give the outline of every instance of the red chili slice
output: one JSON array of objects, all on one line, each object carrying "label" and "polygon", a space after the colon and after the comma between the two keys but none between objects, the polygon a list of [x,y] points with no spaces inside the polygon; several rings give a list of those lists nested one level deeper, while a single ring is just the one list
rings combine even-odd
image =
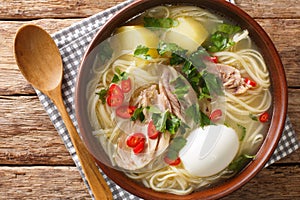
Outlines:
[{"label": "red chili slice", "polygon": [[121,105],[122,105],[124,99],[124,95],[121,89],[118,85],[114,84],[112,84],[109,89],[108,91],[107,104],[111,107],[117,107]]},{"label": "red chili slice", "polygon": [[218,58],[215,56],[211,57],[210,56],[210,61],[212,61],[214,63],[218,63]]},{"label": "red chili slice", "polygon": [[259,121],[263,123],[267,122],[269,118],[269,114],[266,112],[265,112],[261,114],[259,118]]},{"label": "red chili slice", "polygon": [[209,119],[213,122],[217,122],[222,116],[222,110],[218,109],[215,110],[210,114]]},{"label": "red chili slice", "polygon": [[116,110],[116,114],[117,116],[125,119],[129,119],[132,115],[134,112],[136,108],[137,107],[133,106],[124,105],[119,107]]},{"label": "red chili slice", "polygon": [[248,78],[244,78],[245,83],[253,87],[257,86],[256,85],[256,82],[253,81]]},{"label": "red chili slice", "polygon": [[140,141],[137,145],[137,146],[134,147],[133,150],[134,153],[137,154],[141,153],[144,149],[145,145],[145,140]]},{"label": "red chili slice", "polygon": [[131,147],[132,148],[136,147],[138,144],[142,142],[145,143],[146,138],[145,138],[144,134],[140,133],[134,133],[133,135],[129,136],[127,140],[126,141],[127,146]]},{"label": "red chili slice", "polygon": [[124,93],[128,93],[131,89],[131,81],[129,77],[128,79],[124,80],[121,81],[121,86],[122,90]]},{"label": "red chili slice", "polygon": [[117,107],[121,105],[122,105],[124,98],[124,96],[118,95],[111,95],[107,97],[107,104],[111,107]]},{"label": "red chili slice", "polygon": [[120,87],[116,84],[112,84],[109,89],[108,92],[108,96],[124,96],[124,95]]},{"label": "red chili slice", "polygon": [[156,128],[153,122],[154,121],[150,121],[148,125],[148,137],[151,139],[155,139],[159,136],[160,132],[156,130]]},{"label": "red chili slice", "polygon": [[166,157],[165,156],[164,160],[168,165],[175,166],[180,164],[181,162],[181,160],[179,156],[177,159],[173,160],[169,159],[171,158]]}]

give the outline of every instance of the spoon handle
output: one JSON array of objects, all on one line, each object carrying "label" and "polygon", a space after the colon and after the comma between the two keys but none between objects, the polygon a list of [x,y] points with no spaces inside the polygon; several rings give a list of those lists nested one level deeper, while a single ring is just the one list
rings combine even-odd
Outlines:
[{"label": "spoon handle", "polygon": [[85,175],[91,189],[96,200],[112,200],[112,194],[110,189],[100,172],[92,156],[88,151],[77,132],[77,131],[66,110],[62,97],[60,87],[59,87],[49,92],[48,95],[52,100],[60,113],[63,120],[69,133],[72,142],[80,162]]}]

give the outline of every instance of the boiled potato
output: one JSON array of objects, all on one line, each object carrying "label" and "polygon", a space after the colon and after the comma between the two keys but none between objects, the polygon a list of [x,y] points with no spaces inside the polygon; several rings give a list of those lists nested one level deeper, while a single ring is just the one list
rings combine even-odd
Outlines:
[{"label": "boiled potato", "polygon": [[178,19],[178,25],[169,29],[166,34],[165,36],[165,40],[166,42],[175,43],[181,47],[190,51],[190,52],[194,51],[205,41],[209,34],[207,31],[200,22],[195,20],[195,19],[188,17],[181,17],[176,19],[177,21]]},{"label": "boiled potato", "polygon": [[140,26],[124,26],[117,29],[116,34],[113,38],[112,43],[112,47],[113,49],[119,51],[117,52],[124,51],[131,51],[133,52],[137,47],[137,46],[141,45],[145,46],[149,48],[157,48],[159,39],[158,38],[155,34],[155,33],[144,27]]}]

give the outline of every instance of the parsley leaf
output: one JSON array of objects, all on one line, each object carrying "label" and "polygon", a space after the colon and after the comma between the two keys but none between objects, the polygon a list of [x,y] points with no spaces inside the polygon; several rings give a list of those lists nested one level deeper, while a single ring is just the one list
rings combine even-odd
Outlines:
[{"label": "parsley leaf", "polygon": [[169,116],[169,111],[165,111],[164,113],[153,113],[152,115],[152,119],[155,126],[157,130],[161,132],[165,132],[166,130],[166,123],[167,119]]},{"label": "parsley leaf", "polygon": [[246,127],[243,126],[239,124],[237,124],[238,128],[240,128],[242,131],[241,135],[239,139],[241,141],[243,141],[246,135]]},{"label": "parsley leaf", "polygon": [[175,134],[178,130],[180,126],[181,122],[181,120],[167,110],[168,111],[166,111],[162,113],[153,113],[152,115],[152,119],[155,126],[157,130],[161,132],[165,132],[167,131],[171,134]]},{"label": "parsley leaf", "polygon": [[204,48],[200,46],[197,50],[197,51],[194,52],[190,55],[189,60],[197,69],[199,71],[200,71],[207,67],[206,66],[203,61],[205,56],[206,57],[209,56],[205,49]]},{"label": "parsley leaf", "polygon": [[249,113],[249,117],[254,121],[258,121],[258,117],[255,115],[251,113]]},{"label": "parsley leaf", "polygon": [[148,60],[152,59],[151,55],[148,54],[148,53],[150,49],[147,47],[142,45],[138,45],[134,52],[134,56],[137,57],[147,60]]},{"label": "parsley leaf", "polygon": [[150,27],[165,28],[169,28],[174,27],[178,25],[178,21],[171,18],[160,18],[148,17],[144,17],[144,26],[146,27]]},{"label": "parsley leaf", "polygon": [[212,44],[209,46],[208,47],[208,51],[212,52],[216,52],[221,51],[227,48],[228,47],[229,39],[229,35],[226,33],[222,33],[224,32],[217,31],[211,35],[210,40]]},{"label": "parsley leaf", "polygon": [[233,35],[234,34],[240,31],[241,29],[240,27],[228,24],[222,23],[224,24],[219,24],[217,27],[217,29],[209,38],[205,43],[204,45],[208,51],[213,52],[215,52],[222,51],[231,46],[235,44],[231,39]]},{"label": "parsley leaf", "polygon": [[211,122],[208,116],[200,110],[200,114],[201,118],[200,123],[200,127],[204,127],[204,126],[212,124],[211,123]]},{"label": "parsley leaf", "polygon": [[96,93],[99,97],[100,101],[101,99],[102,104],[105,104],[106,100],[105,102],[108,91],[107,89],[103,89],[101,90],[97,93]]},{"label": "parsley leaf", "polygon": [[112,79],[112,83],[116,83],[120,81],[121,80],[127,80],[128,78],[128,74],[125,72],[121,72],[119,68],[116,68],[116,72],[113,77]]},{"label": "parsley leaf", "polygon": [[199,106],[196,102],[196,104],[193,104],[186,109],[186,115],[191,118],[193,119],[193,120],[196,124],[200,123],[201,117],[200,108],[199,110]]},{"label": "parsley leaf", "polygon": [[252,159],[256,156],[250,156],[246,154],[243,154],[241,155],[229,164],[228,169],[233,171],[236,172],[240,171],[250,160],[251,159]]},{"label": "parsley leaf", "polygon": [[238,26],[232,25],[231,24],[227,24],[223,23],[224,24],[219,24],[217,28],[218,31],[229,34],[234,34],[240,31],[242,29]]},{"label": "parsley leaf", "polygon": [[205,82],[206,92],[205,90],[206,94],[207,94],[211,96],[213,94],[218,95],[222,95],[224,94],[222,88],[222,83],[220,79],[215,75],[206,71],[207,70],[203,70],[202,72],[202,76]]},{"label": "parsley leaf", "polygon": [[176,44],[174,43],[170,43],[160,42],[157,49],[159,54],[160,55],[162,56],[169,55],[170,59],[170,65],[177,65],[182,63],[185,62],[186,59],[185,59],[187,51]]},{"label": "parsley leaf", "polygon": [[174,115],[172,114],[170,114],[166,121],[166,130],[170,132],[171,134],[175,134],[178,130],[181,124],[181,120]]},{"label": "parsley leaf", "polygon": [[197,69],[190,61],[186,61],[183,66],[182,68],[182,72],[184,73],[186,78],[189,82],[194,90],[198,96],[200,95],[200,91],[199,86],[200,88],[201,75]]},{"label": "parsley leaf", "polygon": [[178,76],[175,80],[171,81],[172,84],[175,84],[174,88],[175,90],[174,89],[174,94],[176,95],[178,99],[183,100],[184,100],[184,96],[189,92],[189,87],[190,89],[189,85],[186,84],[183,77],[182,76]]},{"label": "parsley leaf", "polygon": [[170,160],[174,160],[177,159],[179,152],[182,148],[186,145],[187,141],[184,137],[180,136],[179,137],[175,137],[170,144],[168,149],[167,156]]},{"label": "parsley leaf", "polygon": [[145,116],[143,112],[143,108],[141,107],[135,109],[133,114],[132,115],[130,119],[131,121],[135,121],[139,119],[142,123],[145,119]]}]

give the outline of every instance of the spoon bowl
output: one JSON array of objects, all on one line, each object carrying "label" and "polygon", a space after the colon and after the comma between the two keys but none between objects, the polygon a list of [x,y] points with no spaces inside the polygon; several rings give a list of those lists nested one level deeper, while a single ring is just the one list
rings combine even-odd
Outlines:
[{"label": "spoon bowl", "polygon": [[96,164],[94,159],[88,151],[78,134],[76,129],[73,124],[65,107],[61,91],[63,72],[63,65],[59,50],[50,35],[40,27],[33,25],[25,25],[19,29],[16,35],[14,48],[16,61],[22,74],[32,85],[34,87],[42,92],[50,98],[56,106],[59,111],[69,133],[71,140],[81,164],[84,173],[95,198],[100,200],[107,199],[112,199],[112,194],[106,182],[102,176]]},{"label": "spoon bowl", "polygon": [[60,83],[62,79],[63,71],[62,59],[61,58],[60,53],[54,41],[45,31],[34,25],[28,25],[20,28],[15,39],[15,55],[20,71],[33,86],[34,87],[39,90],[48,91],[57,87]]}]

